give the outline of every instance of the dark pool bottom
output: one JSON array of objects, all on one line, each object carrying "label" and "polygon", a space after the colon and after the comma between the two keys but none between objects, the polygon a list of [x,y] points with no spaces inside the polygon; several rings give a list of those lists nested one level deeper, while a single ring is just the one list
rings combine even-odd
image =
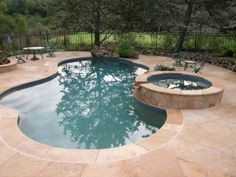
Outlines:
[{"label": "dark pool bottom", "polygon": [[212,86],[212,83],[209,81],[200,77],[191,75],[174,73],[168,74],[170,73],[165,73],[167,74],[159,74],[152,76],[148,78],[148,81],[153,83],[155,85],[162,87],[171,89],[184,90],[199,90],[208,88]]},{"label": "dark pool bottom", "polygon": [[86,149],[96,149],[116,147],[131,143],[156,133],[166,120],[166,112],[162,110],[150,109],[138,103],[134,100],[133,91],[134,82],[136,75],[144,73],[145,69],[137,65],[130,64],[118,59],[99,59],[90,58],[63,64],[59,67],[59,75],[51,80],[44,83],[15,91],[3,97],[0,103],[4,105],[18,110],[20,113],[19,127],[26,135],[36,141],[56,147]]}]

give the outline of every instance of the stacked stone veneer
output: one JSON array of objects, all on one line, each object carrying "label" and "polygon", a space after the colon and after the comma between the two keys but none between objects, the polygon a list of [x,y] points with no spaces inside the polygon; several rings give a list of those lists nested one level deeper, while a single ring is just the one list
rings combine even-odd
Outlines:
[{"label": "stacked stone veneer", "polygon": [[[212,57],[212,56],[208,58],[207,63],[208,63],[218,66],[231,70],[235,72],[236,72],[236,60],[235,58],[225,57]],[[190,59],[192,59],[196,61],[200,61],[198,62],[202,61],[198,59],[200,58],[191,58],[191,57],[190,55]]]},{"label": "stacked stone veneer", "polygon": [[136,81],[135,94],[136,99],[147,104],[160,108],[164,108],[165,109],[169,108],[182,109],[199,109],[211,107],[216,105],[220,103],[222,99],[224,87],[220,85],[215,83],[214,81],[213,86],[210,87],[210,88],[202,90],[193,90],[189,91],[181,90],[183,91],[178,90],[163,88],[152,84],[147,82],[147,78],[151,76],[153,74],[164,73],[162,72],[151,72],[137,77]]},{"label": "stacked stone veneer", "polygon": [[[231,70],[235,72],[236,72],[236,58],[234,57],[222,57],[212,56],[212,55],[208,58],[207,63],[218,66]],[[173,55],[173,53],[169,53],[154,51],[142,51],[142,54],[147,55],[152,55],[163,56],[172,57]],[[194,60],[200,62],[201,62],[201,59],[197,57],[194,56],[201,53],[194,53],[188,52],[188,59],[190,60]]]}]

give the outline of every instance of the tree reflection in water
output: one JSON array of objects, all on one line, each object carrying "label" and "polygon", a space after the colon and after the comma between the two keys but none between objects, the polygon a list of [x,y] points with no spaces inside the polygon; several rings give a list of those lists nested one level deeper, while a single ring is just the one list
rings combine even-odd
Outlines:
[{"label": "tree reflection in water", "polygon": [[136,104],[133,97],[133,89],[134,81],[138,67],[115,61],[110,61],[103,59],[99,59],[95,60],[86,60],[65,64],[60,67],[61,71],[60,73],[59,82],[64,88],[60,91],[64,94],[57,106],[57,113],[60,118],[59,125],[64,127],[64,134],[70,134],[70,141],[77,145],[78,148],[107,148],[120,146],[150,135],[158,130],[158,128],[162,126],[165,120],[165,113],[158,113],[147,110]]}]

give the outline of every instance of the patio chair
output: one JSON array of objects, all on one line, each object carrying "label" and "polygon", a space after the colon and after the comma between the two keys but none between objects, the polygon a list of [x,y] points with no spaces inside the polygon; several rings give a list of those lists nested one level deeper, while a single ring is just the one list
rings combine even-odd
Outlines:
[{"label": "patio chair", "polygon": [[201,58],[201,62],[200,63],[190,67],[194,68],[193,69],[193,71],[191,72],[197,73],[201,73],[201,72],[203,69],[205,65],[206,64],[209,57],[209,54],[207,53],[205,53],[200,56]]},{"label": "patio chair", "polygon": [[54,50],[55,52],[55,48],[52,46],[49,45],[45,46],[45,52],[47,53],[47,57],[51,58],[54,57],[55,57]]},{"label": "patio chair", "polygon": [[18,65],[19,64],[24,63],[26,63],[26,59],[24,53],[22,51],[18,51],[16,52],[15,53],[15,57],[17,60]]},{"label": "patio chair", "polygon": [[186,52],[180,51],[182,52],[174,53],[172,57],[175,61],[176,62],[172,65],[177,66],[183,66],[182,62],[187,59],[188,55],[188,53]]}]

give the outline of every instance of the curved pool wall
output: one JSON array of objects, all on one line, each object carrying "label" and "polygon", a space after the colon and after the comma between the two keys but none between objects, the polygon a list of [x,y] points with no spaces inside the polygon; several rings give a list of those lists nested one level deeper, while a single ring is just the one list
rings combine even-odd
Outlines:
[{"label": "curved pool wall", "polygon": [[[201,109],[211,107],[221,103],[223,95],[224,87],[216,81],[213,81],[209,79],[205,79],[198,75],[185,72],[148,72],[136,77],[135,90],[135,95],[136,99],[153,106],[158,108],[167,109]],[[155,85],[150,81],[157,78],[157,77],[176,76],[176,75],[185,77],[187,79],[193,78],[200,79],[210,86],[206,89],[194,90],[179,90],[166,88]]]},{"label": "curved pool wall", "polygon": [[[103,146],[87,146],[76,146],[58,145],[52,144],[45,142],[43,142],[34,137],[32,137],[28,134],[26,134],[30,132],[24,132],[24,129],[23,131],[26,135],[33,139],[42,143],[48,144],[56,147],[73,148],[80,148],[85,149],[83,148],[93,149],[97,149],[113,147],[121,146],[127,144],[134,142],[138,140],[149,136],[157,131],[164,123],[166,119],[166,113],[164,110],[158,109],[150,109],[150,107],[149,106],[138,103],[136,106],[142,106],[137,109],[139,110],[144,109],[143,111],[149,112],[153,112],[151,117],[155,117],[155,122],[158,117],[160,122],[159,128],[155,128],[148,134],[143,135],[137,139],[133,139],[128,141],[124,143],[118,143],[117,145],[113,146],[113,145],[108,147],[107,145]],[[0,95],[0,99],[3,100],[9,95],[13,94],[17,91],[19,91],[33,87],[35,87],[39,86],[43,83],[49,82],[53,82],[59,75],[58,73],[47,78],[29,83],[25,84],[12,88]],[[138,67],[142,67],[144,69],[148,69],[148,67],[139,64],[135,64],[132,62],[120,59],[115,59],[111,58],[113,59],[106,59],[106,61],[115,61],[120,63],[124,63],[130,65]],[[100,60],[98,59],[93,58],[87,57],[89,58],[83,58],[68,60],[59,63],[58,66],[61,66],[68,63],[89,60],[89,61],[96,60]],[[141,123],[142,121],[146,121],[147,125],[151,123],[147,121],[149,121],[153,122],[153,118],[152,118],[148,120],[143,120],[141,119],[145,119],[146,116],[142,116],[144,117],[140,119]],[[21,121],[23,120],[24,114],[20,114],[22,119],[19,119],[19,124],[21,124]],[[106,139],[106,136],[102,138],[102,139]],[[144,107],[144,105],[145,106],[145,110]],[[50,127],[47,128],[50,129]]]},{"label": "curved pool wall", "polygon": [[[51,80],[58,76],[59,73],[58,72],[56,73],[51,75],[42,79],[41,79],[26,83],[13,87],[7,90],[0,94],[0,101],[6,96],[16,91],[26,88],[41,84]],[[67,59],[59,62],[57,66],[59,67],[64,64],[66,64],[72,62],[87,60],[95,60],[100,58],[90,57],[81,57],[79,58]],[[150,68],[148,66],[132,62],[132,61],[127,60],[119,58],[104,58],[108,60],[119,61],[125,63],[142,68],[146,70],[149,70]]]},{"label": "curved pool wall", "polygon": [[208,88],[212,86],[212,83],[209,81],[201,77],[197,76],[190,75],[178,73],[163,73],[165,74],[161,74],[153,75],[147,78],[147,80],[155,85],[166,88],[182,90],[199,90]]}]

